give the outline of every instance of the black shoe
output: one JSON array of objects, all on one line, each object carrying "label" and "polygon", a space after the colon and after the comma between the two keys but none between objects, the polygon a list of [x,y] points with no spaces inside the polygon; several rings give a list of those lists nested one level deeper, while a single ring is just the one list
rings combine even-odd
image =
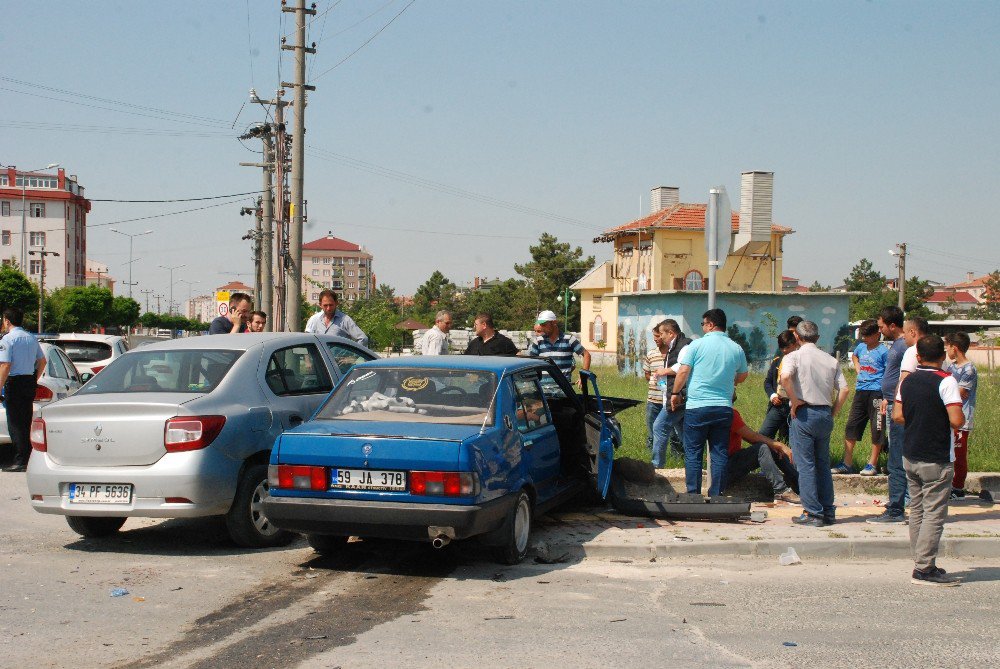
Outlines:
[{"label": "black shoe", "polygon": [[823,516],[823,521],[825,525],[832,525],[836,523],[836,518],[833,516]]},{"label": "black shoe", "polygon": [[947,576],[943,571],[938,571],[935,567],[925,571],[914,569],[911,576],[911,583],[919,585],[924,585],[942,587],[952,587],[960,585],[960,581],[956,578]]},{"label": "black shoe", "polygon": [[792,522],[797,525],[807,527],[822,527],[827,524],[823,517],[819,516],[814,516],[807,513],[802,514],[792,518]]},{"label": "black shoe", "polygon": [[881,514],[874,517],[867,518],[865,522],[871,524],[905,524],[906,519],[904,514],[894,514],[888,511],[885,511]]},{"label": "black shoe", "polygon": [[963,489],[952,488],[950,496],[950,500],[958,500],[966,498],[966,491]]},{"label": "black shoe", "polygon": [[2,468],[2,472],[26,472],[26,465],[15,464],[11,464]]},{"label": "black shoe", "polygon": [[947,571],[943,569],[935,565],[935,566],[932,567],[932,571],[940,575],[946,575]]}]

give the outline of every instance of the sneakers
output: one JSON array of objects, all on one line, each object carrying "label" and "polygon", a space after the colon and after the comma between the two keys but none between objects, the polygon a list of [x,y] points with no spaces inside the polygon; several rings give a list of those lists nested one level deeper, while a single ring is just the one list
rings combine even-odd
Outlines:
[{"label": "sneakers", "polygon": [[948,576],[944,571],[932,566],[931,570],[923,571],[914,569],[911,576],[911,583],[918,585],[923,585],[941,587],[952,587],[960,585],[960,581],[953,577]]},{"label": "sneakers", "polygon": [[958,500],[966,498],[966,491],[963,489],[952,488],[950,496],[950,500]]},{"label": "sneakers", "polygon": [[821,516],[816,516],[806,513],[802,513],[801,515],[793,517],[792,520],[793,524],[803,527],[813,527],[820,528],[832,523],[832,521],[828,522],[827,519]]},{"label": "sneakers", "polygon": [[799,495],[794,492],[791,488],[787,488],[779,493],[775,494],[774,499],[786,502],[793,503],[800,503],[800,499]]},{"label": "sneakers", "polygon": [[905,514],[894,514],[887,510],[878,516],[867,518],[865,522],[871,524],[905,524],[906,522]]},{"label": "sneakers", "polygon": [[843,462],[830,469],[832,474],[852,474],[856,473],[855,470],[844,462]]},{"label": "sneakers", "polygon": [[874,476],[878,473],[877,468],[870,464],[868,464],[859,472],[861,476]]}]

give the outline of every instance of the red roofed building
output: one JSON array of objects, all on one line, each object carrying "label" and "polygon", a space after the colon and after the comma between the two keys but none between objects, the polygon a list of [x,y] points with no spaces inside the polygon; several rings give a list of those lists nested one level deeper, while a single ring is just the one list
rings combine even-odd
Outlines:
[{"label": "red roofed building", "polygon": [[966,292],[970,295],[979,303],[983,303],[986,290],[986,282],[991,276],[986,275],[976,278],[972,272],[968,272],[965,281],[947,286],[946,289],[952,291],[962,291]]},{"label": "red roofed building", "polygon": [[325,237],[303,244],[303,279],[302,290],[313,304],[319,301],[319,292],[325,288],[334,289],[343,300],[352,301],[357,299],[370,297],[375,287],[375,279],[372,269],[373,256],[362,247],[351,242],[335,237],[330,233]]},{"label": "red roofed building", "polygon": [[946,289],[936,291],[924,300],[926,306],[931,312],[953,316],[967,315],[970,310],[978,305],[979,301],[967,291],[959,291]]}]

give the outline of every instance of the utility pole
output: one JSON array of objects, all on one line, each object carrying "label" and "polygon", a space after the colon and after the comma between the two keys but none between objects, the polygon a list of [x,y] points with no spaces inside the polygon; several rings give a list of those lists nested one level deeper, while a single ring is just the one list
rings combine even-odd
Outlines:
[{"label": "utility pole", "polygon": [[[261,138],[263,145],[263,163],[240,163],[241,166],[261,167],[263,176],[262,193],[258,201],[256,231],[251,233],[256,244],[254,254],[256,266],[256,279],[255,294],[258,307],[269,315],[265,330],[272,331],[272,323],[277,320],[273,312],[274,274],[273,262],[274,254],[274,211],[273,176],[277,168],[273,134],[279,130],[266,123],[254,126],[239,139]],[[251,89],[250,102],[266,104],[280,108],[287,104],[277,96],[272,100],[267,102],[260,100],[255,91]],[[246,212],[246,207],[240,213]]]},{"label": "utility pole", "polygon": [[149,308],[150,308],[149,304],[150,296],[154,291],[151,289],[146,289],[139,292],[145,296],[145,313],[149,313]]},{"label": "utility pole", "polygon": [[[173,299],[173,288],[174,284],[173,277],[173,270],[181,268],[187,265],[184,264],[174,266],[165,266],[161,265],[158,267],[169,270],[170,276],[170,282],[169,297],[168,310],[170,315],[172,315]],[[158,308],[159,310],[159,303]]]},{"label": "utility pole", "polygon": [[314,8],[306,9],[305,0],[299,0],[294,8],[282,6],[282,12],[292,12],[296,13],[297,43],[293,45],[282,45],[282,49],[295,52],[295,83],[280,82],[283,88],[294,88],[295,125],[293,130],[291,190],[292,198],[288,240],[289,254],[286,272],[290,286],[286,286],[285,309],[285,329],[289,331],[300,331],[299,315],[301,303],[304,167],[304,150],[306,91],[316,89],[305,84],[306,53],[316,54],[315,46],[306,47],[306,16],[317,14]]},{"label": "utility pole", "polygon": [[905,312],[905,298],[906,276],[905,264],[906,262],[906,243],[901,243],[897,245],[898,251],[894,254],[898,256],[898,267],[899,271],[897,288],[898,292],[898,307]]},{"label": "utility pole", "polygon": [[157,305],[157,314],[161,314],[162,313],[161,308],[161,300],[162,296],[160,295],[156,295],[155,298]]},{"label": "utility pole", "polygon": [[132,287],[138,284],[132,281],[132,264],[136,261],[133,258],[133,242],[135,237],[152,234],[153,230],[147,230],[140,233],[126,233],[116,229],[110,229],[110,231],[121,235],[129,237],[129,280],[127,285],[129,286],[129,298],[132,299]]},{"label": "utility pole", "polygon": [[46,271],[46,256],[52,255],[58,257],[60,254],[54,251],[46,251],[44,247],[39,251],[30,250],[28,255],[39,255],[41,259],[40,274],[39,296],[38,317],[37,325],[39,334],[43,333],[43,313],[44,291],[44,282]]}]

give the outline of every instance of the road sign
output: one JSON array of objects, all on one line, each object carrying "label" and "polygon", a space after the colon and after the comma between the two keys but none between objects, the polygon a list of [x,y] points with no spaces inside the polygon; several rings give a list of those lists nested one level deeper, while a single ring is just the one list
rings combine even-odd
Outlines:
[{"label": "road sign", "polygon": [[223,316],[228,316],[229,310],[230,291],[216,291],[217,311],[218,315]]},{"label": "road sign", "polygon": [[706,225],[705,240],[706,252],[710,251],[711,235],[714,231],[717,244],[717,268],[722,269],[731,250],[732,238],[732,216],[731,205],[725,187],[721,185],[711,191],[709,195],[717,195],[714,221],[710,220],[714,209],[710,206],[706,208]]}]

